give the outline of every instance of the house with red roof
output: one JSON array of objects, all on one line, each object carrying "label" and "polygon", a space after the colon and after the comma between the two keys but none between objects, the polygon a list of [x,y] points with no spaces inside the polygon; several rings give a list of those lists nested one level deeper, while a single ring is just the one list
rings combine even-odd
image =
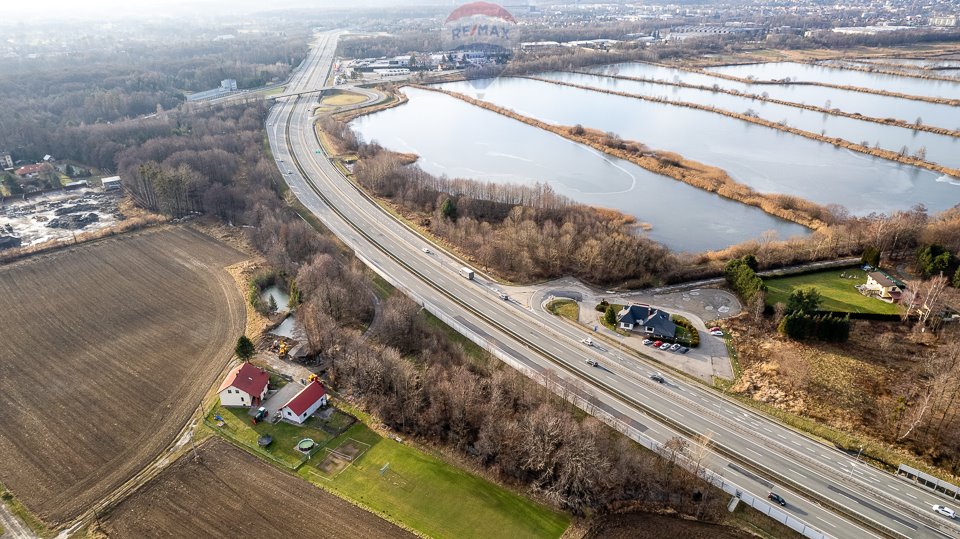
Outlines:
[{"label": "house with red roof", "polygon": [[323,384],[318,380],[313,380],[285,404],[281,409],[283,419],[300,424],[304,422],[321,407],[327,405],[327,396]]},{"label": "house with red roof", "polygon": [[51,168],[49,164],[45,163],[39,163],[35,164],[25,165],[15,170],[14,173],[19,176],[25,178],[31,178],[35,177],[42,172]]},{"label": "house with red roof", "polygon": [[247,362],[245,362],[230,371],[218,390],[221,405],[227,407],[251,407],[260,406],[267,393],[269,381],[269,373]]}]

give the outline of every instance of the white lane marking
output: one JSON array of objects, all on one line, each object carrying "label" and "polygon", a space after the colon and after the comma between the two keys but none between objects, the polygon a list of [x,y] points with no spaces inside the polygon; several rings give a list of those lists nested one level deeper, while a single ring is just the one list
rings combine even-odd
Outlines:
[{"label": "white lane marking", "polygon": [[820,521],[834,528],[838,527],[837,526],[822,518],[819,518]]},{"label": "white lane marking", "polygon": [[765,427],[762,427],[763,430],[769,433],[771,433],[773,432],[769,429]]},{"label": "white lane marking", "polygon": [[904,494],[914,499],[918,499],[917,497],[912,494],[905,492]]},{"label": "white lane marking", "polygon": [[891,485],[887,485],[888,487],[889,488],[899,492],[901,490],[896,487]]}]

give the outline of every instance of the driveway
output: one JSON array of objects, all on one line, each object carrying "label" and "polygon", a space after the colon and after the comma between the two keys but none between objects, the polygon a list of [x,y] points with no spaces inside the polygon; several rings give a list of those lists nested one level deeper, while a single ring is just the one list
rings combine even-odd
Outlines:
[{"label": "driveway", "polygon": [[37,539],[37,536],[28,528],[15,516],[11,513],[5,503],[0,502],[0,527],[3,531],[0,535],[3,539]]},{"label": "driveway", "polygon": [[[525,290],[529,295],[519,296],[540,308],[551,298],[574,298],[579,304],[579,323],[617,342],[619,347],[636,350],[665,364],[711,383],[715,376],[729,380],[733,378],[733,371],[724,339],[710,335],[707,331],[707,322],[737,314],[743,309],[738,299],[730,292],[719,289],[705,288],[655,293],[651,291],[617,294],[592,289],[573,279],[564,279],[541,285],[537,291]],[[686,354],[656,349],[642,344],[644,337],[640,335],[624,336],[606,328],[598,321],[601,314],[594,308],[602,299],[618,304],[645,303],[685,317],[693,323],[700,335],[700,346],[691,350]]]},{"label": "driveway", "polygon": [[[289,383],[275,392],[274,394],[269,396],[263,401],[262,406],[267,409],[267,417],[272,419],[283,406],[301,390],[304,386],[297,381]],[[250,417],[256,414],[257,408],[251,408],[249,413]]]}]

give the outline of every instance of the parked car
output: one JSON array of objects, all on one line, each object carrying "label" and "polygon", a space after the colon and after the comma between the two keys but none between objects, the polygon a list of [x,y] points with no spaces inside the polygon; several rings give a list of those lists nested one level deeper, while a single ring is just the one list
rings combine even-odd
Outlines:
[{"label": "parked car", "polygon": [[659,348],[662,350],[667,350],[671,347],[670,343],[663,343]]},{"label": "parked car", "polygon": [[786,501],[780,496],[779,495],[772,492],[769,492],[767,498],[768,496],[768,499],[782,506],[786,506]]},{"label": "parked car", "polygon": [[586,362],[588,364],[594,367],[599,367],[599,363],[595,360],[591,359],[587,359]]},{"label": "parked car", "polygon": [[587,337],[588,338],[581,339],[580,342],[585,345],[588,346],[593,346],[594,343],[593,342],[591,338]]},{"label": "parked car", "polygon": [[949,518],[954,519],[956,518],[956,514],[954,510],[940,505],[933,505],[932,510],[938,513]]},{"label": "parked car", "polygon": [[678,352],[682,354],[686,354],[689,350],[689,348],[684,346],[681,346],[678,351]]},{"label": "parked car", "polygon": [[717,330],[718,331],[711,331],[710,334],[714,336],[721,336],[721,337],[725,334],[721,331]]},{"label": "parked car", "polygon": [[653,342],[653,346],[659,348],[663,343],[662,341],[658,340],[657,340]]},{"label": "parked car", "polygon": [[649,346],[654,344],[654,341],[649,339],[644,339],[642,342],[643,345]]},{"label": "parked car", "polygon": [[718,331],[722,331],[722,330],[719,326],[715,326],[708,329],[708,332]]},{"label": "parked car", "polygon": [[670,346],[669,350],[674,351],[678,351],[681,347],[681,345],[676,343],[675,343],[671,346]]},{"label": "parked car", "polygon": [[659,373],[655,373],[651,375],[650,374],[650,379],[658,383],[663,384],[666,382],[665,378]]}]

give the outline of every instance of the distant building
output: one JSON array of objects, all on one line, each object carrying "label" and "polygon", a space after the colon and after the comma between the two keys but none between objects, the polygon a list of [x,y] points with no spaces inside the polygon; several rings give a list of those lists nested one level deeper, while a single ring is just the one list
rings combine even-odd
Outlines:
[{"label": "distant building", "polygon": [[88,187],[88,180],[79,180],[77,181],[69,182],[64,185],[64,190],[74,190]]},{"label": "distant building", "polygon": [[947,16],[937,16],[929,18],[929,23],[931,26],[944,27],[956,27],[957,25],[958,19],[956,15],[951,15]]},{"label": "distant building", "polygon": [[9,153],[0,153],[0,168],[3,168],[5,170],[12,169],[14,166],[13,162],[12,157]]},{"label": "distant building", "polygon": [[4,235],[0,235],[0,250],[19,247],[21,246],[21,238],[16,236]]},{"label": "distant building", "polygon": [[556,49],[561,47],[560,43],[556,41],[539,41],[537,42],[522,42],[520,45],[520,49],[523,51],[528,51],[549,50]]},{"label": "distant building", "polygon": [[237,91],[237,81],[234,79],[225,79],[221,81],[221,89],[228,91]]},{"label": "distant building", "polygon": [[245,362],[230,371],[218,390],[221,405],[227,407],[255,407],[261,404],[266,395],[269,383],[269,373],[247,362]]},{"label": "distant building", "polygon": [[623,308],[617,315],[618,328],[644,333],[656,338],[662,338],[673,339],[676,334],[676,324],[670,320],[669,313],[644,304],[634,304]]},{"label": "distant building", "polygon": [[33,178],[37,176],[41,173],[47,170],[50,170],[50,166],[45,163],[38,163],[36,164],[25,165],[15,170],[14,173],[19,176],[25,178]]},{"label": "distant building", "polygon": [[286,420],[300,424],[304,423],[307,419],[321,407],[327,405],[327,396],[323,384],[317,380],[313,380],[300,391],[281,408],[282,418]]},{"label": "distant building", "polygon": [[238,91],[237,81],[234,79],[225,79],[221,81],[220,87],[210,90],[190,94],[186,96],[188,101],[196,101],[216,98]]},{"label": "distant building", "polygon": [[102,186],[104,191],[121,190],[121,178],[118,176],[113,176],[111,177],[106,177],[101,180]]}]

